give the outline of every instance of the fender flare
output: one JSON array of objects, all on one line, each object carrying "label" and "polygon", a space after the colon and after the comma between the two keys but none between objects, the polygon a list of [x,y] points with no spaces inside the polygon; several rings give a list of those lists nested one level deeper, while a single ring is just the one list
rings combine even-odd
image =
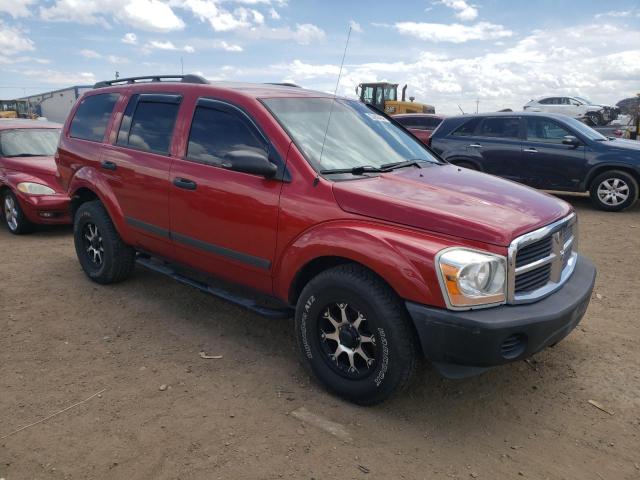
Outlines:
[{"label": "fender flare", "polygon": [[607,162],[599,163],[591,167],[586,175],[585,174],[584,180],[580,187],[581,191],[586,191],[590,189],[590,184],[597,175],[608,170],[623,170],[621,171],[631,172],[632,176],[640,183],[640,167],[635,167],[629,163],[615,162]]},{"label": "fender flare", "polygon": [[281,254],[274,275],[274,292],[277,297],[288,301],[291,290],[298,276],[311,262],[323,258],[338,258],[360,264],[377,274],[403,299],[435,306],[445,306],[433,264],[436,252],[448,246],[432,237],[423,245],[418,233],[406,233],[387,226],[346,220],[338,220],[325,223],[315,226],[298,236]]},{"label": "fender flare", "polygon": [[72,200],[77,196],[77,192],[82,189],[87,189],[94,193],[99,200],[105,207],[116,229],[123,240],[127,243],[132,241],[130,230],[127,226],[123,212],[111,187],[105,178],[94,167],[86,166],[81,168],[77,171],[69,182],[68,191]]}]

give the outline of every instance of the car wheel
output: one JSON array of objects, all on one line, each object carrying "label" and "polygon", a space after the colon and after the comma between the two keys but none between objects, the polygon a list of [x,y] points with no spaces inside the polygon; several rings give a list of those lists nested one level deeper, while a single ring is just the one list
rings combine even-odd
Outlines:
[{"label": "car wheel", "polygon": [[11,233],[17,235],[28,233],[30,233],[34,230],[34,226],[25,216],[15,195],[8,189],[2,196],[2,215],[6,226]]},{"label": "car wheel", "polygon": [[298,345],[306,364],[317,379],[329,389],[347,400],[363,405],[371,405],[382,402],[408,385],[415,371],[418,353],[416,339],[403,304],[396,294],[377,276],[363,267],[353,264],[346,264],[324,271],[310,281],[303,290],[297,303],[295,322]]},{"label": "car wheel", "polygon": [[597,208],[607,211],[620,211],[630,207],[638,200],[638,184],[634,177],[624,171],[612,170],[599,175],[591,182],[590,193],[592,201]]},{"label": "car wheel", "polygon": [[479,171],[479,168],[474,164],[470,162],[461,161],[459,162],[458,162],[453,163],[457,166],[471,170]]},{"label": "car wheel", "polygon": [[74,240],[76,252],[82,268],[90,279],[98,283],[107,284],[118,282],[129,277],[133,270],[135,262],[135,250],[124,243],[115,228],[112,221],[103,205],[98,201],[91,201],[81,205],[77,211],[74,220]]},{"label": "car wheel", "polygon": [[587,114],[587,116],[594,126],[599,126],[603,124],[603,118],[601,114],[597,112],[591,112]]}]

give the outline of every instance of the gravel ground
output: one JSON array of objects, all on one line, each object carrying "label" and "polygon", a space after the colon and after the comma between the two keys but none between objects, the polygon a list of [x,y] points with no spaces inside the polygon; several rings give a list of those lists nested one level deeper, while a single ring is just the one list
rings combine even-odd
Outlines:
[{"label": "gravel ground", "polygon": [[[397,479],[640,479],[640,324],[640,207],[618,215],[594,211],[585,198],[569,198],[580,214],[580,250],[596,263],[600,271],[591,305],[581,325],[562,343],[537,355],[532,360],[501,367],[474,378],[455,381],[442,379],[425,366],[408,393],[374,408],[357,407],[333,397],[308,378],[296,355],[291,320],[267,320],[140,268],[130,280],[107,288],[88,282],[76,261],[70,228],[43,229],[31,236],[15,237],[0,231],[0,438],[0,479],[270,479],[286,478]],[[12,432],[101,392],[97,396],[56,416],[6,437]],[[294,412],[302,406],[313,421],[303,421]],[[223,358],[200,359],[200,350]],[[592,399],[612,414],[599,410],[588,402]]]}]

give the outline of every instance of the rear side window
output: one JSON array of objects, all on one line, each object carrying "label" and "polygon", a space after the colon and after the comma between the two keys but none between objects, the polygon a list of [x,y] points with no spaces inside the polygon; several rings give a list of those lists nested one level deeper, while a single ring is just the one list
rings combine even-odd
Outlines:
[{"label": "rear side window", "polygon": [[103,140],[106,128],[115,104],[119,97],[118,93],[111,93],[109,94],[101,94],[88,96],[84,98],[79,106],[71,123],[69,135],[72,137],[86,140],[100,142]]},{"label": "rear side window", "polygon": [[519,138],[519,126],[520,122],[518,117],[490,117],[489,118],[485,118],[480,126],[477,134],[478,136],[498,138]]},{"label": "rear side window", "polygon": [[219,165],[224,162],[225,157],[229,152],[242,150],[247,151],[266,152],[267,148],[264,141],[254,127],[238,113],[226,109],[220,110],[210,107],[198,106],[194,115],[189,138],[187,153],[187,159],[214,165]]},{"label": "rear side window", "polygon": [[458,136],[472,136],[477,127],[480,122],[481,118],[472,118],[459,127],[451,133],[451,135]]},{"label": "rear side window", "polygon": [[174,127],[180,104],[180,97],[173,95],[139,95],[131,98],[124,115],[118,135],[117,144],[140,150],[167,155],[169,151]]}]

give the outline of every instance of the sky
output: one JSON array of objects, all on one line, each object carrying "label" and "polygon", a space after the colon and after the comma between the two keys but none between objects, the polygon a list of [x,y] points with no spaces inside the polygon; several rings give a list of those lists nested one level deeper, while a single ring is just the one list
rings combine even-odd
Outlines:
[{"label": "sky", "polygon": [[306,88],[334,92],[349,28],[351,32],[338,93],[352,98],[360,82],[385,81],[408,85],[407,94],[445,114],[476,111],[492,111],[504,108],[519,110],[530,99],[546,95],[577,95],[598,103],[611,104],[640,92],[640,0],[595,1],[579,0],[414,0],[410,1],[312,0],[0,0],[0,98],[8,99],[74,85],[86,85],[114,77],[116,70],[121,77],[158,74],[197,73],[209,79],[257,82],[294,82]]}]

